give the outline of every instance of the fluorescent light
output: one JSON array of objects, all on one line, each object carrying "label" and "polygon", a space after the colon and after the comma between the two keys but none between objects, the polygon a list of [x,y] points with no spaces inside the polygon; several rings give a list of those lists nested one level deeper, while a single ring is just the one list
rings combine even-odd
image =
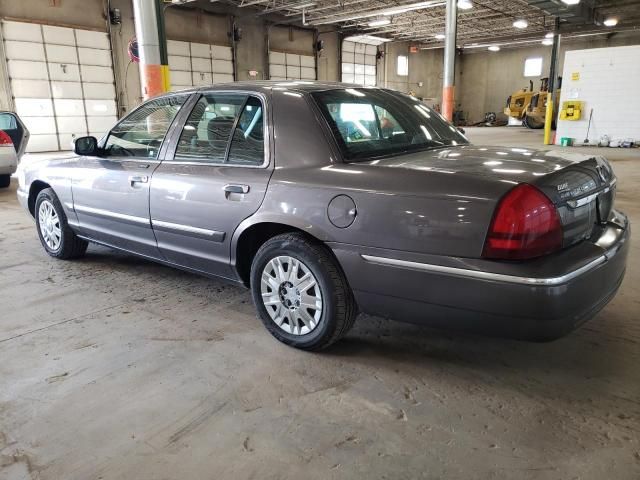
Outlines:
[{"label": "fluorescent light", "polygon": [[416,10],[443,6],[446,2],[442,0],[433,0],[429,1],[425,1],[372,10],[365,10],[358,13],[352,13],[344,15],[323,17],[317,20],[308,22],[310,24],[315,25],[332,24],[367,18],[383,16],[392,16]]},{"label": "fluorescent light", "polygon": [[515,21],[514,20],[513,25],[514,27],[520,29],[524,29],[528,27],[528,23],[526,20],[522,19],[519,19]]},{"label": "fluorescent light", "polygon": [[554,33],[552,32],[548,32],[547,34],[546,32],[545,38],[549,39],[554,37]]},{"label": "fluorescent light", "polygon": [[316,6],[316,2],[305,2],[303,3],[291,5],[287,5],[287,8],[296,9],[304,9]]},{"label": "fluorescent light", "polygon": [[491,45],[493,46],[489,46],[488,49],[489,51],[496,52],[500,51],[500,47],[496,45]]},{"label": "fluorescent light", "polygon": [[605,26],[610,27],[616,26],[618,24],[618,20],[615,18],[610,17],[610,18],[605,19],[603,23],[604,23]]},{"label": "fluorescent light", "polygon": [[549,46],[553,45],[553,40],[549,39],[543,39],[542,41],[542,45]]},{"label": "fluorescent light", "polygon": [[368,44],[376,46],[386,42],[393,41],[389,38],[380,37],[369,35],[356,35],[350,36],[345,38],[344,40],[353,42],[362,43]]},{"label": "fluorescent light", "polygon": [[580,0],[562,0],[562,2],[568,5],[576,5],[580,3]]},{"label": "fluorescent light", "polygon": [[391,19],[387,18],[381,18],[370,21],[367,25],[371,27],[382,26],[387,25],[391,23]]},{"label": "fluorescent light", "polygon": [[439,33],[440,34],[436,34],[435,33],[434,38],[438,40],[442,40],[446,38],[445,34]]},{"label": "fluorescent light", "polygon": [[388,9],[381,14],[390,16],[395,15],[419,9],[432,7],[435,2],[431,1],[425,1],[419,2],[414,4],[402,5]]},{"label": "fluorescent light", "polygon": [[459,9],[464,10],[468,10],[473,8],[473,5],[471,1],[469,0],[458,0],[457,5]]}]

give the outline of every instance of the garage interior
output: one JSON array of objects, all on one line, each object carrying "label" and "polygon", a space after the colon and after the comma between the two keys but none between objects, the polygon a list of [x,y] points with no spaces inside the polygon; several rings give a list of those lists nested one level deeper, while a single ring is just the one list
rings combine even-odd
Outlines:
[{"label": "garage interior", "polygon": [[[298,351],[274,341],[258,322],[249,291],[92,245],[84,259],[70,263],[55,262],[40,247],[33,220],[18,206],[15,177],[8,189],[0,189],[0,271],[0,479],[200,479],[219,478],[640,479],[640,294],[640,251],[632,241],[625,280],[615,299],[588,323],[566,337],[549,343],[531,343],[442,331],[361,315],[346,338],[320,354]],[[345,82],[409,92],[463,128],[472,144],[555,150],[606,156],[618,176],[616,204],[634,224],[640,222],[640,133],[638,83],[640,72],[640,0],[587,0],[411,1],[403,0],[177,0],[161,2],[170,91],[232,81]],[[135,0],[0,0],[0,110],[16,111],[32,133],[23,162],[68,155],[75,137],[101,136],[148,95],[137,60]],[[535,93],[555,107],[534,129],[523,126],[523,118],[505,115],[508,99]],[[552,78],[548,91],[539,89],[542,78]]]}]

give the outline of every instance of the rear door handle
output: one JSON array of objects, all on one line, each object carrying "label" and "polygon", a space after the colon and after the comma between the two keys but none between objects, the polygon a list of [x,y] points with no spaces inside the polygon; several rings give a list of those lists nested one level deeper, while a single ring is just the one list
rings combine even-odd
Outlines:
[{"label": "rear door handle", "polygon": [[250,190],[250,186],[248,185],[232,184],[228,184],[224,186],[224,190],[226,193],[247,194]]},{"label": "rear door handle", "polygon": [[132,186],[136,184],[137,183],[147,183],[148,181],[148,176],[146,175],[133,175],[128,178],[131,185]]}]

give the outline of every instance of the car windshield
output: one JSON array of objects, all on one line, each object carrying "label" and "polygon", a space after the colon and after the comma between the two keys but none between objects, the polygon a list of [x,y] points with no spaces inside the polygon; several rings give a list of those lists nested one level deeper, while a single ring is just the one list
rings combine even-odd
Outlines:
[{"label": "car windshield", "polygon": [[468,140],[453,126],[446,121],[440,114],[417,99],[400,93],[387,90],[362,88],[349,88],[341,90],[331,90],[311,93],[329,124],[346,160],[351,161],[365,160],[381,156],[393,155],[446,146],[468,144]]}]

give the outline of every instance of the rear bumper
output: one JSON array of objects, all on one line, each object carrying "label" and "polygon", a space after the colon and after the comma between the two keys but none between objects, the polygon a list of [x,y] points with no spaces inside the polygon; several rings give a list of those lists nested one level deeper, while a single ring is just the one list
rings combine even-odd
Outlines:
[{"label": "rear bumper", "polygon": [[558,338],[573,330],[593,316],[613,298],[622,282],[625,272],[630,232],[628,221],[621,215],[623,224],[610,224],[598,240],[568,249],[549,257],[531,262],[510,263],[448,258],[438,263],[426,259],[424,255],[413,255],[395,251],[383,251],[333,245],[334,251],[344,269],[361,310],[369,314],[441,328],[462,330],[526,340],[543,341]]}]

